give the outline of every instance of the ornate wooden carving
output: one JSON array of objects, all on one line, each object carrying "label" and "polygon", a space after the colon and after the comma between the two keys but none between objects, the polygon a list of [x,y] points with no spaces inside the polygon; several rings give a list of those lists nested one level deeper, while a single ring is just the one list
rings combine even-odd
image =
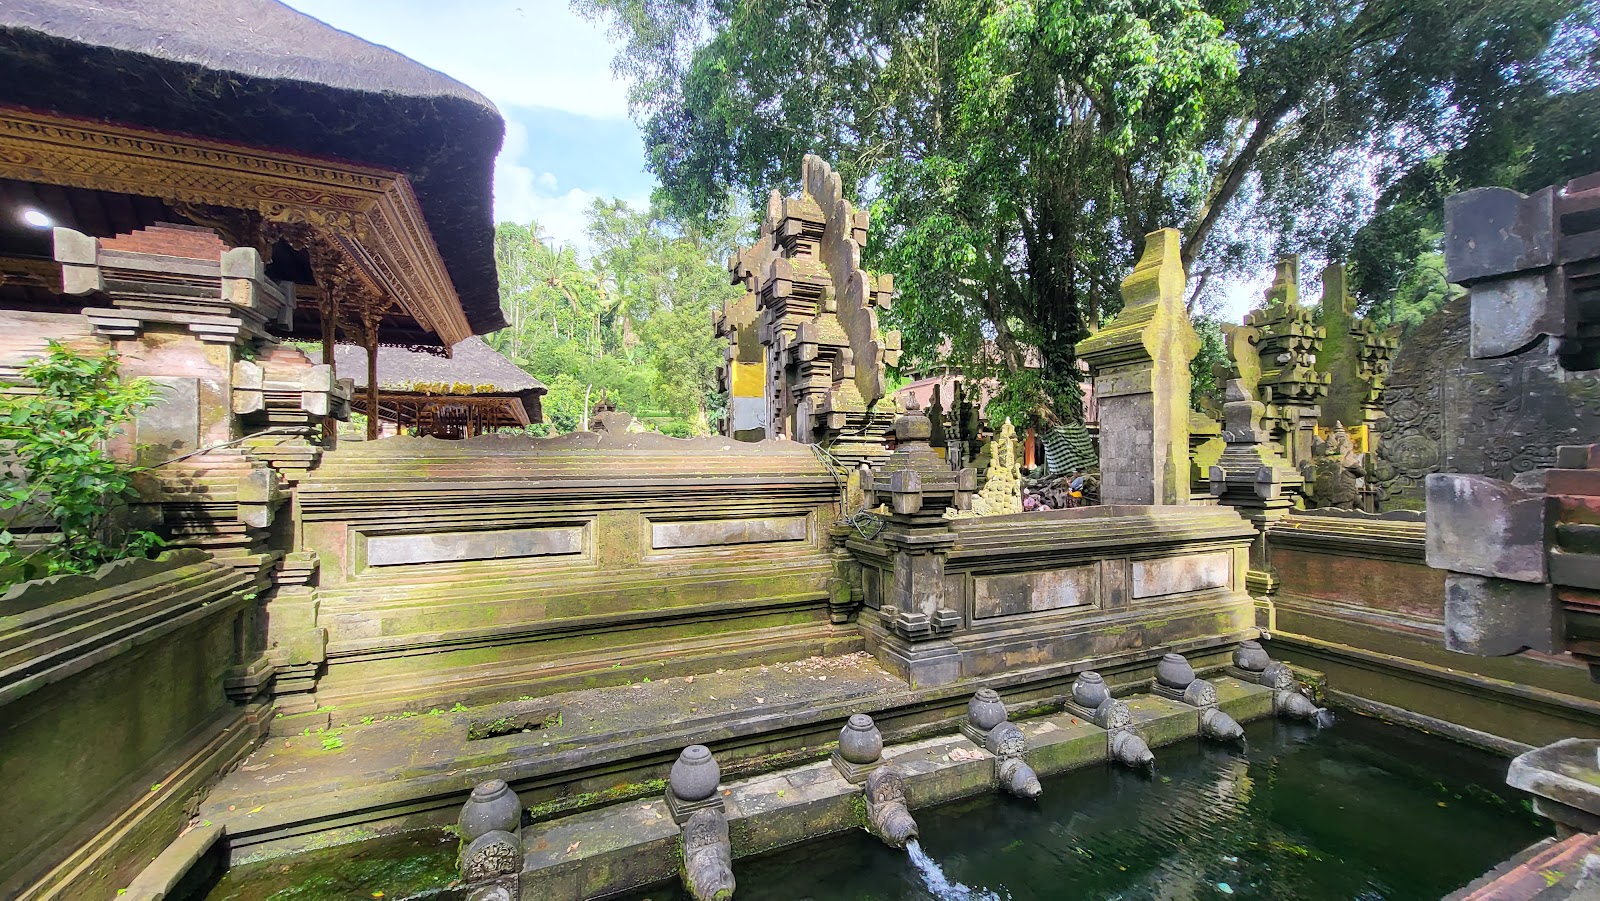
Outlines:
[{"label": "ornate wooden carving", "polygon": [[341,244],[366,278],[400,303],[407,315],[451,345],[471,335],[471,330],[407,178],[397,173],[145,131],[59,118],[0,107],[0,178],[157,197],[173,204],[190,204],[250,211],[264,222],[304,226]]}]

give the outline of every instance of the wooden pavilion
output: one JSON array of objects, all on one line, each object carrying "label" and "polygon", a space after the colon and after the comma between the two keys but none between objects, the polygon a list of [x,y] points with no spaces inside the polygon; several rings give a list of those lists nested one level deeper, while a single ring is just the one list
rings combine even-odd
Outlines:
[{"label": "wooden pavilion", "polygon": [[[401,347],[381,346],[378,351],[377,370],[378,383],[377,406],[380,434],[395,434],[408,429],[423,437],[464,438],[508,427],[524,426],[543,422],[541,397],[547,392],[545,386],[475,336],[456,344],[449,359]],[[364,377],[365,349],[343,344],[336,346],[335,355],[339,370],[356,372],[354,409],[373,420],[369,384]]]},{"label": "wooden pavilion", "polygon": [[[78,282],[78,296],[63,291],[60,229],[105,243],[139,233],[124,249],[161,257],[194,258],[193,228],[215,234],[223,248],[252,248],[261,258],[261,283],[288,286],[293,302],[255,337],[313,339],[329,350],[340,340],[363,347],[370,391],[381,342],[445,354],[463,339],[502,327],[492,248],[492,172],[504,125],[494,106],[478,93],[389,49],[376,46],[270,0],[124,0],[112,5],[62,0],[16,0],[0,6],[0,311],[66,315],[104,307],[131,309],[96,281]],[[148,310],[120,317],[144,323],[189,315],[174,308],[153,319]],[[91,332],[107,338],[117,331],[91,322]]]}]

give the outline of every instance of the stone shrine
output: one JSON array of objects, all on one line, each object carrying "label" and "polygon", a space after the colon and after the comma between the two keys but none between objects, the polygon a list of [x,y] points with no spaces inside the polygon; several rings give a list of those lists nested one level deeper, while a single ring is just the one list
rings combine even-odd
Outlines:
[{"label": "stone shrine", "polygon": [[1165,229],[1146,235],[1144,253],[1122,286],[1124,307],[1111,322],[1077,344],[1077,353],[1094,372],[1094,390],[1100,406],[1101,440],[1101,500],[1107,504],[1183,504],[1189,501],[1188,428],[1189,362],[1199,350],[1199,341],[1185,309],[1185,278],[1180,250],[1181,236],[1175,229]]}]

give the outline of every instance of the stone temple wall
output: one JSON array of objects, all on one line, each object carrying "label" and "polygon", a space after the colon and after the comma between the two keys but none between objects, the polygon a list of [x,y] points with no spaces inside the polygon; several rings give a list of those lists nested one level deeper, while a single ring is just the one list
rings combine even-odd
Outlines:
[{"label": "stone temple wall", "polygon": [[1381,438],[1375,475],[1382,509],[1423,509],[1425,476],[1440,472],[1475,474],[1508,480],[1520,473],[1554,465],[1557,446],[1600,442],[1600,370],[1568,372],[1543,340],[1516,354],[1496,359],[1473,359],[1469,354],[1469,299],[1462,297],[1441,308],[1404,341],[1393,366],[1384,399],[1384,416],[1377,425]]},{"label": "stone temple wall", "polygon": [[369,711],[423,709],[490,696],[532,694],[605,684],[629,677],[615,667],[664,661],[687,672],[861,649],[861,639],[830,599],[850,596],[836,584],[828,534],[839,499],[839,484],[808,447],[792,442],[745,443],[728,438],[673,439],[655,434],[599,431],[542,439],[490,435],[464,441],[398,438],[340,448],[297,490],[298,545],[316,556],[315,599],[305,599],[326,639],[326,666],[315,688],[315,703]]},{"label": "stone temple wall", "polygon": [[183,828],[202,794],[218,774],[246,755],[263,732],[271,710],[239,683],[253,657],[247,632],[253,595],[251,576],[193,549],[166,552],[159,560],[122,560],[93,573],[22,582],[0,596],[0,777],[9,807],[0,827],[0,897],[112,898]]}]

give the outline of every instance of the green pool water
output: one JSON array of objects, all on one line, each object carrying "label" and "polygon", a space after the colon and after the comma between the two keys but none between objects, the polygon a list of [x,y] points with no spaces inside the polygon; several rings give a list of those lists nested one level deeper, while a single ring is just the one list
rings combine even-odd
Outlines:
[{"label": "green pool water", "polygon": [[[1349,715],[1328,730],[1264,721],[1246,726],[1247,751],[1188,743],[1159,749],[1156,778],[1100,766],[1045,779],[1045,796],[1035,803],[988,796],[917,811],[923,847],[948,880],[974,891],[933,893],[904,851],[892,850],[861,832],[824,839],[759,858],[735,861],[739,900],[849,899],[853,901],[981,897],[1062,901],[1066,899],[1354,899],[1358,901],[1438,899],[1549,832],[1547,827],[1503,781],[1506,761],[1439,738]],[[631,901],[674,901],[688,897],[675,887],[636,895]]]},{"label": "green pool water", "polygon": [[[1502,785],[1506,761],[1435,737],[1349,715],[1328,730],[1263,720],[1246,726],[1247,747],[1230,749],[1191,742],[1159,749],[1155,778],[1102,765],[1046,779],[1044,797],[1035,803],[988,795],[915,812],[925,852],[952,885],[971,887],[933,892],[906,852],[890,849],[864,833],[854,832],[735,862],[739,901],[923,900],[935,898],[1183,900],[1188,899],[1341,899],[1359,901],[1437,899],[1549,832],[1518,794]],[[456,842],[442,833],[421,831],[232,870],[205,896],[209,901],[452,898]],[[682,901],[687,895],[675,884],[632,895],[628,901]]]}]

